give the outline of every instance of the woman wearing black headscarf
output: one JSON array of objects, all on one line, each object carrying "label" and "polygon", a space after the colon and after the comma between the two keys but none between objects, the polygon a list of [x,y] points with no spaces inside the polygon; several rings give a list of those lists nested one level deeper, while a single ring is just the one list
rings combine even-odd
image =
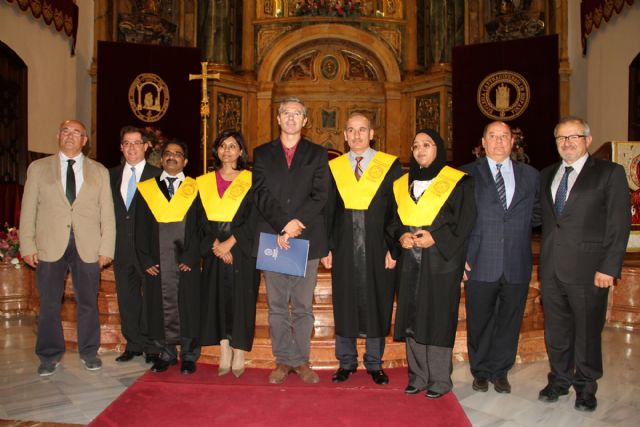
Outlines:
[{"label": "woman wearing black headscarf", "polygon": [[461,282],[465,263],[468,238],[475,222],[476,212],[472,178],[457,170],[446,166],[446,154],[444,144],[439,134],[431,129],[417,131],[413,142],[409,173],[394,182],[394,194],[397,207],[396,225],[394,234],[400,244],[399,265],[399,287],[394,339],[406,341],[408,365],[408,385],[404,392],[412,395],[426,389],[426,397],[435,399],[451,391],[452,351],[456,334]]}]

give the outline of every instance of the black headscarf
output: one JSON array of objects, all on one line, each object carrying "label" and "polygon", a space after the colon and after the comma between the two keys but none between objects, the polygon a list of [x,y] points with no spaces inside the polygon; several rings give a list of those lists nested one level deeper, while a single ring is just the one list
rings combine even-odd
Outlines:
[{"label": "black headscarf", "polygon": [[446,152],[444,142],[438,133],[438,132],[432,129],[421,129],[416,132],[416,136],[421,133],[429,135],[437,145],[437,152],[436,157],[430,165],[424,168],[420,167],[412,154],[410,160],[409,183],[410,187],[414,180],[425,181],[435,178],[440,171],[446,164]]}]

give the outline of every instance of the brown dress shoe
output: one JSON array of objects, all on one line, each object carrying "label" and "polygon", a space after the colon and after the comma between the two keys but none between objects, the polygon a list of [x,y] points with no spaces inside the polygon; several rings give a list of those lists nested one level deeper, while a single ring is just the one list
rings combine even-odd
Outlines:
[{"label": "brown dress shoe", "polygon": [[270,373],[269,378],[269,384],[282,384],[285,380],[288,375],[292,370],[292,369],[289,365],[278,364],[276,368]]},{"label": "brown dress shoe", "polygon": [[311,384],[315,384],[320,381],[319,377],[310,367],[308,363],[305,363],[295,368],[295,371],[299,376],[304,383]]}]

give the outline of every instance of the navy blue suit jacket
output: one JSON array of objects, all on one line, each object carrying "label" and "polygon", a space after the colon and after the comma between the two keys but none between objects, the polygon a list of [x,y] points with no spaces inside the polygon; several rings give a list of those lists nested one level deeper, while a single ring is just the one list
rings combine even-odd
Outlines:
[{"label": "navy blue suit jacket", "polygon": [[620,276],[630,230],[631,218],[628,183],[623,167],[615,163],[594,158],[590,156],[587,160],[570,192],[561,216],[556,218],[551,190],[552,181],[561,163],[557,163],[544,169],[541,173],[542,232],[539,275],[542,280],[555,276],[563,282],[574,284],[592,284],[596,271],[616,277]]},{"label": "navy blue suit jacket", "polygon": [[468,274],[469,280],[489,282],[497,282],[504,274],[506,282],[516,284],[529,283],[532,269],[531,228],[540,224],[539,184],[539,174],[536,169],[523,163],[512,161],[515,181],[515,188],[512,200],[507,210],[503,209],[487,159],[482,158],[473,163],[464,166],[460,169],[474,177],[477,214],[476,224],[470,236],[467,257],[471,270]]}]

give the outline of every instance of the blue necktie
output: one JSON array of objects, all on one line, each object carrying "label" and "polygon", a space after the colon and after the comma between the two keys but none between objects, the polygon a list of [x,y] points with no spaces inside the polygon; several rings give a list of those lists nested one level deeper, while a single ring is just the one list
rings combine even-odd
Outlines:
[{"label": "blue necktie", "polygon": [[166,178],[168,186],[167,184],[167,187],[170,200],[174,195],[174,182],[179,178],[175,177],[168,177]]},{"label": "blue necktie", "polygon": [[495,178],[495,182],[498,194],[504,210],[507,210],[506,191],[504,180],[501,171],[502,164],[496,164],[497,172]]},{"label": "blue necktie", "polygon": [[126,197],[125,203],[127,210],[129,209],[130,205],[135,194],[137,181],[135,171],[135,167],[131,166],[131,176],[128,182]]},{"label": "blue necktie", "polygon": [[554,205],[557,218],[560,216],[562,212],[566,202],[568,190],[568,182],[569,174],[573,171],[573,167],[569,166],[570,167],[565,167],[565,171],[562,177],[561,181],[557,190]]}]

